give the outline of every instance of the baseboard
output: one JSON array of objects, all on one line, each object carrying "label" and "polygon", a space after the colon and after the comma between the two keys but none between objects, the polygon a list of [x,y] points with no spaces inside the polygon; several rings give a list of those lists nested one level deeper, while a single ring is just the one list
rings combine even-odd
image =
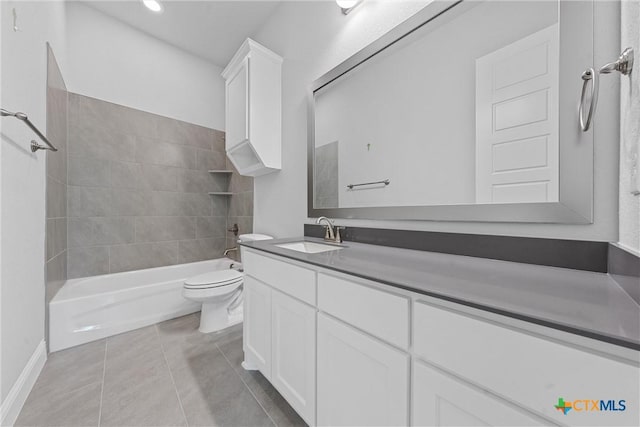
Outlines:
[{"label": "baseboard", "polygon": [[36,381],[42,370],[47,359],[46,343],[43,339],[37,347],[18,378],[10,390],[6,398],[0,407],[0,426],[13,426]]}]

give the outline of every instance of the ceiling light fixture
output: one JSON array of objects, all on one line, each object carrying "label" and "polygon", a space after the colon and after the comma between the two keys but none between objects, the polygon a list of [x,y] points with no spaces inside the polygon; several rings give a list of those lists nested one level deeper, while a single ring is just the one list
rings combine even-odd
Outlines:
[{"label": "ceiling light fixture", "polygon": [[150,10],[154,12],[159,13],[163,12],[163,7],[159,1],[155,0],[142,0],[142,3]]},{"label": "ceiling light fixture", "polygon": [[343,14],[346,15],[352,11],[362,0],[336,0],[337,5],[341,8]]}]

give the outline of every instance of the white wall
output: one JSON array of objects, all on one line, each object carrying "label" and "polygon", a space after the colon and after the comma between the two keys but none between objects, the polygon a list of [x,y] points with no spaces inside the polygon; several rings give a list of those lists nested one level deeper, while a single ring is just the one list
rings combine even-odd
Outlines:
[{"label": "white wall", "polygon": [[222,69],[215,65],[137,30],[90,7],[78,2],[70,2],[67,7],[68,70],[65,77],[69,91],[176,119],[224,131],[224,82],[220,75]]},{"label": "white wall", "polygon": [[[640,253],[640,196],[632,196],[631,191],[631,181],[638,178],[631,176],[635,157],[636,173],[640,175],[640,74],[637,67],[629,77],[622,77],[621,82],[621,127],[620,170],[620,221],[619,244]],[[622,2],[622,26],[621,49],[632,46],[637,56],[640,52],[640,0]]]},{"label": "white wall", "polygon": [[[36,136],[23,123],[11,118],[2,118],[0,122],[1,184],[1,272],[0,279],[1,305],[0,324],[1,337],[0,394],[3,402],[33,353],[44,338],[44,309],[45,287],[44,277],[45,213],[45,152],[31,153],[28,142]],[[64,70],[64,2],[51,2],[1,1],[1,80],[0,103],[4,109],[26,112],[35,124],[43,130],[46,124],[46,41],[50,42]],[[13,32],[12,8],[17,10],[19,32]]]},{"label": "white wall", "polygon": [[282,122],[282,171],[254,179],[254,229],[281,237],[302,234],[303,224],[307,218],[306,196],[307,93],[312,82],[333,67],[422,8],[429,0],[412,2],[396,2],[380,3],[366,1],[349,15],[344,16],[334,2],[282,2],[265,26],[253,36],[257,41],[284,57],[282,72],[283,91],[282,96],[283,115]]},{"label": "white wall", "polygon": [[[342,15],[334,2],[283,2],[272,17],[256,35],[256,40],[284,57],[283,72],[283,171],[255,179],[255,231],[281,236],[302,235],[304,222],[313,222],[307,218],[306,201],[306,142],[307,138],[306,95],[312,81],[419,10],[428,2],[424,0],[419,2],[396,1],[392,2],[365,1],[348,16]],[[602,124],[594,127],[597,142],[595,149],[594,225],[477,223],[445,222],[338,220],[344,225],[488,234],[513,235],[608,241],[617,241],[618,225],[617,201],[618,167],[617,129],[613,131]],[[617,103],[618,95],[613,78],[601,83],[600,108],[609,108],[613,98]],[[619,37],[611,29],[598,27],[598,43],[604,43]],[[607,7],[607,2],[595,2],[597,11]],[[597,63],[605,58],[596,58]]]}]

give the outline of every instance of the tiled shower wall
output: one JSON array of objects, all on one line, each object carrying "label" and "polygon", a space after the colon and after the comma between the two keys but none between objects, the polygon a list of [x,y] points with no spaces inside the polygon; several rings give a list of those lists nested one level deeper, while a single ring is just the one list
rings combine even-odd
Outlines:
[{"label": "tiled shower wall", "polygon": [[[46,151],[46,174],[47,178],[46,195],[46,305],[45,322],[48,322],[48,303],[64,283],[67,278],[67,211],[66,207],[67,189],[67,145],[68,93],[61,73],[52,50],[48,46],[47,53],[47,114],[46,133],[49,140],[58,148],[58,152]],[[45,333],[48,338],[48,326],[45,324]]]},{"label": "tiled shower wall", "polygon": [[[239,234],[252,233],[253,227],[253,178],[240,175],[227,157],[227,169],[234,171],[230,177],[229,186],[229,191],[233,193],[229,200],[229,208],[227,222],[228,228],[232,228],[234,224],[238,224]],[[227,233],[227,248],[236,247],[237,243],[237,238],[231,233]],[[238,251],[229,253],[229,257],[239,260],[239,249]]]},{"label": "tiled shower wall", "polygon": [[334,142],[320,146],[315,148],[315,154],[314,158],[315,164],[314,168],[315,174],[315,192],[315,199],[314,203],[316,208],[330,208],[339,206],[339,141]]},{"label": "tiled shower wall", "polygon": [[[236,221],[240,226],[240,233],[252,232],[252,179],[233,174],[211,174],[208,170],[225,170],[228,166],[224,148],[224,132],[211,129],[76,94],[69,95],[68,186],[68,278],[75,278],[191,262],[221,257],[226,245],[235,246],[233,235],[226,230]],[[228,190],[240,193],[232,196],[209,195],[208,193]]]}]

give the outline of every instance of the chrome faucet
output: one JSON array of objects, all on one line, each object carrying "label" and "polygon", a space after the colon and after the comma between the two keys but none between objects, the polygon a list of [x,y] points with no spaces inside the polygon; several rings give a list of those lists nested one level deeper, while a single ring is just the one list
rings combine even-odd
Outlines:
[{"label": "chrome faucet", "polygon": [[238,248],[236,247],[232,247],[234,248],[229,248],[224,251],[223,256],[225,257],[227,256],[229,252],[236,251],[238,251]]},{"label": "chrome faucet", "polygon": [[340,227],[336,226],[334,231],[333,222],[326,217],[322,216],[316,220],[316,224],[321,224],[323,221],[327,223],[326,228],[324,239],[326,241],[337,243],[342,243],[342,238],[340,234]]}]

